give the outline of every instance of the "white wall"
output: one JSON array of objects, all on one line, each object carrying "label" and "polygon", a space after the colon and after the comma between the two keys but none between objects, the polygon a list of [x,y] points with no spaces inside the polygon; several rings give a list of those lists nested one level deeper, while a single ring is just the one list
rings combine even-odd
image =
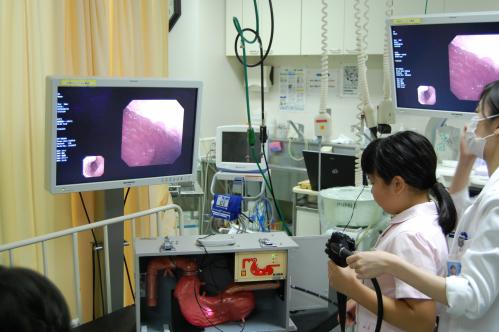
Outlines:
[{"label": "white wall", "polygon": [[[319,93],[315,93],[307,92],[305,98],[305,110],[292,112],[279,110],[279,72],[282,67],[296,67],[308,69],[320,69],[320,56],[292,56],[290,57],[270,57],[268,62],[275,66],[274,85],[269,93],[265,95],[266,100],[265,107],[268,119],[270,125],[274,122],[280,123],[290,120],[305,124],[305,137],[313,137],[313,122],[314,116],[318,114],[320,99]],[[341,134],[353,137],[350,129],[352,125],[356,124],[357,105],[359,101],[357,97],[340,97],[339,87],[329,90],[329,96],[327,106],[332,109],[333,139]],[[382,96],[381,84],[378,83],[382,81],[381,56],[371,56],[368,65],[368,79],[370,86],[371,98],[373,102],[378,103]],[[342,65],[351,65],[356,63],[356,56],[350,55],[343,56],[333,56],[329,57],[329,65],[330,71],[339,70]],[[260,101],[259,94],[251,94],[256,98],[252,103],[252,108],[260,110]]]},{"label": "white wall", "polygon": [[176,79],[201,80],[205,84],[202,98],[201,137],[215,136],[215,128],[220,125],[241,123],[245,122],[243,91],[241,87],[241,74],[240,67],[224,55],[225,49],[225,0],[182,0],[181,16],[169,35],[169,77]]},{"label": "white wall", "polygon": [[[169,35],[169,70],[171,78],[200,80],[204,82],[201,123],[201,137],[214,136],[216,127],[220,125],[246,123],[244,91],[242,87],[242,67],[234,57],[225,57],[225,0],[183,0],[182,5],[182,15]],[[267,63],[275,66],[274,85],[269,93],[265,93],[265,106],[268,125],[275,120],[281,122],[292,120],[305,124],[306,137],[313,137],[313,117],[317,114],[319,107],[319,94],[307,94],[305,112],[285,112],[279,110],[279,96],[278,73],[280,67],[320,68],[320,58],[316,56],[283,56],[275,57],[269,56]],[[339,96],[339,89],[330,92],[329,103],[333,113],[333,138],[341,134],[353,137],[349,127],[357,121],[355,117],[356,113],[357,98]],[[382,59],[379,55],[370,57],[368,63],[368,80],[373,106],[377,105],[382,97]],[[406,129],[415,129],[423,133],[427,121],[425,117],[402,115],[398,114],[397,122],[393,127],[397,131],[401,126]],[[356,56],[329,56],[330,69],[339,69],[344,64],[356,64]],[[260,93],[250,93],[252,113],[260,111]],[[462,126],[461,120],[451,120],[448,124]]]},{"label": "white wall", "polygon": [[[305,125],[305,137],[313,138],[313,119],[319,110],[320,98],[318,93],[306,93],[305,111],[299,112],[279,111],[279,70],[284,67],[299,67],[309,69],[318,69],[320,65],[320,56],[289,56],[287,57],[269,57],[268,63],[275,66],[274,85],[269,92],[265,94],[265,107],[268,124],[285,122],[291,120]],[[343,134],[355,140],[354,135],[351,131],[351,126],[358,123],[357,117],[358,112],[357,107],[359,101],[358,97],[340,97],[341,83],[341,75],[338,75],[338,83],[336,88],[329,90],[329,96],[327,106],[332,109],[333,139]],[[375,108],[383,98],[383,72],[381,55],[369,55],[367,76],[371,103]],[[428,118],[423,116],[410,115],[396,112],[396,123],[392,125],[393,132],[403,129],[411,129],[424,134]],[[355,55],[338,55],[329,57],[329,65],[330,71],[336,71],[340,72],[343,65],[351,65],[356,63],[357,59]],[[260,111],[260,93],[250,93],[252,113]],[[461,127],[464,123],[459,119],[448,119],[447,124],[453,126]]]}]

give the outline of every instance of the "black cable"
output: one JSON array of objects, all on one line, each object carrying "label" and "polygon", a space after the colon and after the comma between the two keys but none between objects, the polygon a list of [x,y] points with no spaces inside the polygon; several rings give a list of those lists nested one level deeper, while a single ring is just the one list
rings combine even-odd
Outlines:
[{"label": "black cable", "polygon": [[[99,253],[98,255],[98,251],[96,255],[97,259],[99,274],[99,281],[101,297],[102,311],[103,313],[104,311],[104,295],[102,281],[102,274]],[[79,191],[79,195],[87,220],[87,224],[91,224],[90,218],[82,195]],[[93,229],[91,229],[91,232],[93,237],[94,243],[94,247],[91,249],[93,250],[97,248],[97,240]],[[93,260],[92,264],[92,268],[95,269],[95,263]],[[92,295],[94,298],[95,289],[93,289],[93,293]],[[94,303],[94,299],[92,302]],[[93,308],[94,312],[95,308]],[[95,271],[92,272],[95,273]]]},{"label": "black cable", "polygon": [[[204,281],[205,288],[206,290],[206,286],[211,286],[216,290],[214,291],[218,293],[222,290],[216,282],[216,278],[215,278],[211,269],[212,268],[222,269],[230,272],[229,268],[230,267],[226,264],[222,266],[209,262],[209,264],[204,265],[204,258],[203,261],[198,263],[201,271],[204,271],[204,269],[208,269],[209,274],[212,282],[208,283],[209,282]],[[206,257],[206,254],[201,256]]]},{"label": "black cable", "polygon": [[312,291],[294,285],[290,285],[290,288],[298,290],[308,294],[319,298],[323,300],[329,302],[327,303],[332,303],[333,301],[327,297]]},{"label": "black cable", "polygon": [[134,291],[132,285],[129,271],[127,261],[125,255],[123,255],[124,264],[126,269],[127,276],[128,282],[130,288],[131,294],[134,302],[135,304],[135,298]]},{"label": "black cable", "polygon": [[[206,247],[202,242],[198,241],[197,240],[197,245],[201,247],[202,248],[203,248],[205,256],[206,255],[208,255],[208,252]],[[211,234],[200,238],[198,239],[203,239],[208,237],[212,235]],[[204,259],[203,262],[204,264]]]},{"label": "black cable", "polygon": [[[271,29],[269,43],[264,56],[262,57],[261,57],[260,61],[254,64],[246,64],[247,67],[255,67],[261,64],[267,57],[270,51],[273,40],[274,28],[274,19],[272,2],[273,1],[269,0],[269,5],[271,24]],[[244,64],[238,52],[238,41],[240,37],[243,37],[238,33],[235,40],[234,46],[235,54],[238,60],[241,64]],[[258,35],[257,34],[255,30],[248,28],[241,30],[243,34],[246,31],[250,31],[256,36]]]},{"label": "black cable", "polygon": [[269,205],[271,210],[272,208],[272,206],[267,196],[267,192],[265,190],[264,196],[266,201],[265,206],[265,211],[268,223],[269,228],[273,221],[272,218],[272,214],[269,214],[273,211],[269,211]]},{"label": "black cable", "polygon": [[[223,330],[219,329],[215,324],[211,322],[205,313],[203,308],[200,303],[198,298],[197,296],[196,287],[195,284],[193,289],[194,291],[194,295],[197,303],[203,315],[210,325],[216,329],[221,332],[223,332]],[[198,242],[200,246],[204,249],[205,254],[201,256],[204,258],[203,261],[203,265],[206,255],[208,255],[208,252],[205,246],[200,242]],[[208,237],[210,235],[203,237],[204,238]]]},{"label": "black cable", "polygon": [[198,305],[203,315],[210,325],[220,332],[225,332],[219,328],[215,324],[211,322],[204,311],[204,310],[199,301],[196,290],[196,286],[194,285],[193,289],[195,298]]},{"label": "black cable", "polygon": [[94,321],[95,319],[95,295],[94,297],[95,291],[95,263],[94,265],[95,259],[95,252],[92,247],[92,317]]},{"label": "black cable", "polygon": [[[265,167],[268,173],[269,186],[269,190],[271,195],[277,212],[282,223],[286,222],[278,206],[277,200],[275,196],[272,180],[272,178],[269,167],[266,153],[265,148],[265,142],[267,141],[267,137],[266,126],[262,125],[260,128],[260,134],[261,152],[264,157]],[[260,54],[261,62],[260,60],[261,70],[260,69],[261,77],[261,88],[262,120],[262,124],[265,124],[264,115],[264,102],[263,79],[263,64],[265,57],[261,54],[263,53],[261,41],[260,37],[257,35],[260,47]],[[271,1],[269,0],[270,4],[272,21],[272,32],[273,30],[273,15],[272,10]],[[271,42],[270,41],[269,47],[266,54],[267,54],[270,49]],[[293,235],[288,230],[289,235]],[[271,33],[271,41],[273,37]],[[246,65],[250,67],[250,65]]]},{"label": "black cable", "polygon": [[258,45],[259,45],[260,57],[260,80],[261,88],[260,86],[261,104],[261,114],[260,137],[260,141],[262,144],[262,151],[264,151],[263,147],[267,140],[268,139],[266,126],[265,121],[265,116],[264,93],[264,62],[262,44],[261,39],[259,35],[257,35]]},{"label": "black cable", "polygon": [[[372,278],[371,280],[375,289],[376,294],[377,298],[377,319],[376,323],[375,332],[380,332],[383,320],[383,314],[384,316],[383,307],[383,296],[379,285],[376,279]],[[337,292],[338,307],[339,317],[341,332],[345,332],[346,318],[346,309],[347,297],[343,293]]]},{"label": "black cable", "polygon": [[126,192],[123,205],[125,206],[127,201],[128,196],[131,188],[129,187],[128,187]]},{"label": "black cable", "polygon": [[[213,327],[219,331],[224,332],[224,331],[219,328],[215,324],[211,322],[205,313],[202,306],[201,305],[197,296],[196,289],[195,285],[194,287],[194,295],[197,303],[203,315],[208,322]],[[200,267],[203,267],[205,259],[208,254],[208,252],[205,246],[200,242],[198,242],[198,245],[202,247],[204,250],[203,260],[204,261],[200,262]],[[215,289],[219,290],[219,286],[215,283],[215,279],[212,273],[210,268],[209,272],[213,282],[212,284],[215,288]],[[241,330],[239,331],[242,332],[245,328],[245,321],[243,321],[243,326]],[[208,237],[212,235],[210,234],[203,237],[198,238],[203,239]]]},{"label": "black cable", "polygon": [[269,175],[268,177],[269,181],[269,190],[273,200],[275,205],[275,198],[273,186],[272,178],[270,173],[268,161],[267,156],[263,145],[262,147],[262,151],[264,158],[265,166],[268,171]]},{"label": "black cable", "polygon": [[346,318],[346,309],[347,297],[343,293],[337,292],[337,300],[339,321],[341,329],[341,332],[345,332]]},{"label": "black cable", "polygon": [[358,200],[366,187],[367,186],[363,185],[361,190],[359,194],[358,195],[355,200],[352,208],[352,212],[350,217],[349,220],[346,225],[343,229],[344,232],[349,225],[352,220],[356,205]]},{"label": "black cable", "polygon": [[260,130],[260,134],[261,142],[265,143],[267,139],[265,123],[264,99],[264,63],[262,55],[263,52],[262,47],[261,41],[259,38],[260,60],[261,58],[260,71],[260,76],[261,90],[260,88],[261,96],[261,123],[262,125]]},{"label": "black cable", "polygon": [[[377,319],[376,323],[375,332],[380,332],[383,320],[384,311],[383,308],[383,295],[380,288],[379,284],[375,277],[370,280],[373,284],[376,293],[377,299]],[[346,310],[347,296],[337,291],[338,313],[340,326],[341,328],[341,332],[345,332],[346,318]]]},{"label": "black cable", "polygon": [[[262,113],[262,125],[260,128],[260,132],[261,142],[263,143],[267,140],[266,128],[264,124],[264,111],[263,80],[263,64],[270,51],[273,40],[274,28],[274,19],[272,1],[269,0],[269,7],[271,22],[271,32],[268,46],[264,56],[263,54],[262,43],[258,32],[250,28],[242,29],[240,33],[237,34],[234,45],[235,55],[240,63],[247,67],[253,67],[261,65],[261,91]],[[242,60],[238,52],[238,42],[239,38],[245,38],[241,35],[246,31],[251,31],[255,36],[255,40],[258,40],[260,51],[260,60],[254,64],[248,64],[243,61]],[[284,217],[281,212],[276,199],[272,184],[264,147],[262,145],[262,150],[265,160],[267,172],[269,173],[269,190],[272,196],[277,213],[288,235],[292,235],[286,224]],[[250,148],[255,155],[254,146],[250,146]],[[262,173],[262,175],[265,181],[265,174]],[[253,157],[257,160],[257,155]],[[258,164],[259,160],[254,161]]]},{"label": "black cable", "polygon": [[247,216],[244,212],[241,212],[240,217],[246,218],[245,219],[249,222],[253,222],[255,221],[251,220],[251,218]]},{"label": "black cable", "polygon": [[[126,256],[123,252],[123,258],[127,276],[130,291],[135,305],[135,297],[130,275],[126,258]],[[125,206],[127,201],[128,196],[131,188],[129,187],[128,187],[126,192],[123,204],[123,206]]]},{"label": "black cable", "polygon": [[[286,227],[284,227],[286,222],[283,215],[282,214],[279,207],[278,208],[278,203],[276,198],[275,195],[272,182],[272,178],[270,174],[270,172],[268,172],[269,174],[268,179],[269,177],[270,190],[269,190],[272,197],[273,202],[279,217],[280,218],[284,228],[288,231],[288,235],[292,235],[291,231]],[[265,151],[263,150],[264,161],[266,166],[267,170],[269,170],[268,162]]]},{"label": "black cable", "polygon": [[213,235],[211,234],[210,234],[197,238],[200,239],[204,239],[209,237]]},{"label": "black cable", "polygon": [[375,332],[380,332],[384,314],[383,301],[383,295],[380,288],[379,284],[375,277],[371,279],[371,280],[375,289],[376,294],[377,298],[377,320],[375,330]]},{"label": "black cable", "polygon": [[[211,322],[204,311],[204,310],[199,301],[196,290],[196,289],[195,285],[193,289],[194,291],[194,295],[197,303],[203,315],[208,322],[211,326],[212,327],[221,332],[225,332],[224,331],[220,329],[217,325]],[[243,332],[245,328],[245,321],[243,321],[243,325],[241,330],[239,331],[242,332]]]}]

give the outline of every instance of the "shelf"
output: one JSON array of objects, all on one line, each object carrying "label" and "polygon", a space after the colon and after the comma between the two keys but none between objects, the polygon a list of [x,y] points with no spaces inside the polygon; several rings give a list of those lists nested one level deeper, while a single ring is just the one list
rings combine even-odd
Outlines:
[{"label": "shelf", "polygon": [[[271,332],[292,331],[296,331],[297,329],[291,318],[289,321],[290,329],[287,330],[281,326],[272,323],[273,319],[273,314],[270,310],[266,312],[261,312],[251,315],[245,323],[244,328],[244,332]],[[232,323],[227,323],[216,325],[216,327],[208,327],[204,329],[204,332],[216,332],[221,330],[225,332],[240,332],[243,328],[243,324],[240,322],[230,322]],[[150,322],[147,328],[147,332],[164,332],[163,323],[159,321],[157,322]]]}]

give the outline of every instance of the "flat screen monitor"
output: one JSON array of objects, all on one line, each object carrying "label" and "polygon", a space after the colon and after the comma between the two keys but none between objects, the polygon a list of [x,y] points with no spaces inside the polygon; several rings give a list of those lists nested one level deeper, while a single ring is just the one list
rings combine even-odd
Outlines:
[{"label": "flat screen monitor", "polygon": [[[218,170],[229,172],[254,173],[258,173],[259,170],[251,151],[248,141],[248,125],[229,125],[227,126],[221,126],[217,127],[216,136],[216,165]],[[261,144],[259,131],[259,127],[253,127],[256,137],[255,148],[255,154],[262,170],[266,169]]]},{"label": "flat screen monitor", "polygon": [[166,79],[139,78],[63,77],[47,77],[46,147],[47,151],[46,186],[51,193],[60,193],[99,190],[166,183],[190,182],[195,179],[201,97],[202,83],[194,81],[174,81]]},{"label": "flat screen monitor", "polygon": [[[355,156],[331,153],[321,153],[320,177],[321,181],[320,190],[334,187],[351,186],[355,186],[355,166],[357,158]],[[302,150],[307,172],[312,190],[318,191],[319,163],[319,151],[314,151]]]},{"label": "flat screen monitor", "polygon": [[395,108],[417,114],[435,117],[463,116],[474,112],[482,89],[487,83],[499,79],[499,12],[487,12],[483,13],[451,14],[416,16],[408,18],[397,17],[389,20],[389,33],[391,37],[391,63]]}]

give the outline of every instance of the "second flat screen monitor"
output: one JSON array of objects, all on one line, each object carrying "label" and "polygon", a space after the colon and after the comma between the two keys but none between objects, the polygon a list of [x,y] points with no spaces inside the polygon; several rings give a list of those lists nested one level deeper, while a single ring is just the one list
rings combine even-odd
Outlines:
[{"label": "second flat screen monitor", "polygon": [[[355,164],[356,158],[355,156],[330,153],[321,153],[321,181],[320,190],[333,187],[350,186],[355,186]],[[319,167],[318,160],[319,153],[316,151],[310,151],[304,150],[303,153],[305,163],[312,190],[317,191],[318,189],[318,171]]]}]

